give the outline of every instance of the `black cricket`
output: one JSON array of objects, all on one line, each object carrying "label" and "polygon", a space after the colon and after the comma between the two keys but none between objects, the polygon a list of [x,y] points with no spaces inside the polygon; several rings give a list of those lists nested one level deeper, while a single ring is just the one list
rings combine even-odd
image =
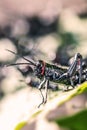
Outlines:
[{"label": "black cricket", "polygon": [[[59,83],[67,85],[67,89],[68,91],[68,87],[71,86],[74,88],[77,85],[82,83],[87,80],[87,71],[86,67],[87,68],[86,64],[83,60],[82,55],[79,53],[75,54],[73,62],[69,67],[65,67],[57,65],[47,63],[41,60],[38,60],[37,62],[30,60],[26,59],[25,57],[21,56],[18,54],[10,50],[7,50],[10,52],[16,55],[21,57],[28,62],[24,63],[15,63],[7,65],[6,64],[7,68],[9,66],[20,65],[27,64],[32,66],[33,68],[34,75],[40,79],[41,81],[41,82],[38,87],[39,91],[40,90],[42,97],[42,101],[39,105],[38,107],[42,106],[41,105],[46,103],[47,101],[47,92],[49,85],[50,80],[52,82]],[[42,88],[44,87],[45,89],[45,98],[42,93]]]}]

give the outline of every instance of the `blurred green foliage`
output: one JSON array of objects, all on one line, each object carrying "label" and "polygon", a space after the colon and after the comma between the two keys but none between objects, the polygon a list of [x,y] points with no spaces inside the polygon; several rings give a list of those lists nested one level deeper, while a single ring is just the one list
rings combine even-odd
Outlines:
[{"label": "blurred green foliage", "polygon": [[21,128],[22,128],[28,123],[26,122],[20,122],[15,128],[14,130],[21,130]]},{"label": "blurred green foliage", "polygon": [[67,129],[70,130],[87,130],[87,109],[82,111],[78,113],[77,113],[74,115],[60,119],[56,119],[55,122],[59,125],[63,127],[69,128]]}]

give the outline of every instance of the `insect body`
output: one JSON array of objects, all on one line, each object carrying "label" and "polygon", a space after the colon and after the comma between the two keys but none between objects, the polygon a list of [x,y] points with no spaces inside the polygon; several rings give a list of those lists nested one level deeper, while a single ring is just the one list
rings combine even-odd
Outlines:
[{"label": "insect body", "polygon": [[[57,83],[61,83],[67,85],[67,89],[68,89],[68,85],[72,86],[74,88],[77,84],[81,84],[83,82],[87,80],[87,73],[86,66],[82,60],[82,58],[81,54],[77,53],[74,57],[74,61],[73,62],[68,68],[60,67],[60,66],[47,63],[41,60],[37,61],[38,62],[31,61],[22,56],[23,59],[29,62],[25,63],[22,63],[10,64],[6,66],[19,65],[28,64],[30,67],[30,65],[34,67],[33,68],[34,75],[40,79],[41,79],[41,83],[39,84],[38,89],[40,90],[42,97],[42,101],[38,107],[40,107],[40,105],[46,103],[47,99],[47,91],[49,86],[49,82],[51,81]],[[42,88],[45,87],[45,98],[42,93]],[[7,50],[14,54],[18,56],[18,54],[16,54],[16,53],[9,50]]]},{"label": "insect body", "polygon": [[34,69],[35,74],[37,77],[42,79],[44,77],[47,79],[51,80],[49,81],[57,82],[58,79],[61,75],[62,74],[68,70],[62,67],[56,66],[58,65],[49,64],[43,61],[39,60],[37,63],[35,68]]},{"label": "insect body", "polygon": [[[39,62],[38,60],[38,62],[35,68],[34,67],[34,72],[37,77],[41,79],[41,80],[45,78],[50,81],[57,83],[61,83],[66,85],[70,85],[74,87],[74,86],[83,82],[86,80],[87,76],[86,74],[87,74],[86,64],[84,64],[84,61],[80,66],[77,62],[75,65],[75,62],[69,67],[62,66],[56,65],[45,63],[45,62],[40,60]],[[81,78],[80,76],[81,74]]]}]

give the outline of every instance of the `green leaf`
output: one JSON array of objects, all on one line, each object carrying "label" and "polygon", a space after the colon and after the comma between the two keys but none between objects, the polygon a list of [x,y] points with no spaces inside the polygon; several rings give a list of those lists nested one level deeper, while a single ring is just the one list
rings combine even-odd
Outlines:
[{"label": "green leaf", "polygon": [[[67,97],[61,100],[63,101],[60,101],[59,105],[61,105],[67,101],[80,94],[87,92],[87,82],[84,82],[84,83],[78,86],[74,89],[70,91],[65,94],[66,96]],[[62,97],[62,96],[61,95],[61,97]]]},{"label": "green leaf", "polygon": [[17,125],[14,130],[20,130],[28,123],[26,122],[21,122],[18,124]]},{"label": "green leaf", "polygon": [[84,110],[74,115],[64,118],[60,119],[56,119],[55,122],[59,125],[63,127],[65,127],[69,129],[70,130],[87,130],[87,109],[85,110]]},{"label": "green leaf", "polygon": [[[55,122],[59,125],[63,127],[65,127],[69,129],[70,130],[87,130],[87,109],[84,110],[71,116],[66,117],[62,118],[59,118],[55,119]],[[74,96],[87,92],[87,82],[86,82],[82,84],[75,89],[69,93],[67,94],[66,99],[65,99],[60,102],[60,106],[61,105],[65,102],[73,98]]]},{"label": "green leaf", "polygon": [[34,113],[31,117],[32,118],[36,118],[34,117],[38,116],[38,113],[39,115],[42,111],[43,110],[38,110],[38,111]]}]

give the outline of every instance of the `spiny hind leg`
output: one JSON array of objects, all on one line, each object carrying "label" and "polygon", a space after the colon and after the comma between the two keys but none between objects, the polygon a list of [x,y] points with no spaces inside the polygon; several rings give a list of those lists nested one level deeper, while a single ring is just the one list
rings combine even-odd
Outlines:
[{"label": "spiny hind leg", "polygon": [[70,78],[71,86],[74,86],[72,78],[75,74],[76,70],[77,71],[79,75],[78,79],[79,77],[78,83],[81,84],[82,74],[82,55],[80,53],[76,53],[78,54],[75,54],[73,63],[72,63],[67,72],[67,74]]},{"label": "spiny hind leg", "polygon": [[82,56],[78,53],[76,54],[75,54],[73,63],[71,64],[67,72],[62,74],[58,79],[59,81],[63,80],[62,81],[66,79],[66,80],[69,79],[70,81],[71,86],[74,86],[73,79],[73,75],[74,77],[77,72],[78,74],[78,84],[81,84],[82,74]]}]

